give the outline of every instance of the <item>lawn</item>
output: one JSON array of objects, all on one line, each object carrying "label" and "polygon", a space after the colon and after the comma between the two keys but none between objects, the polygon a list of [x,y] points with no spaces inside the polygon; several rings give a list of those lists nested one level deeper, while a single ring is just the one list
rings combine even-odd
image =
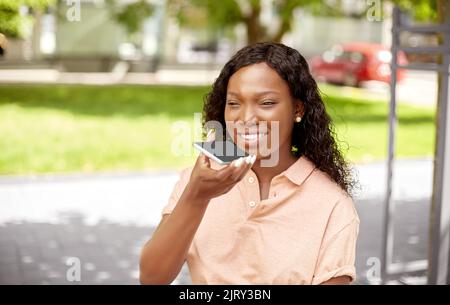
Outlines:
[{"label": "lawn", "polygon": [[[209,89],[205,87],[150,86],[79,86],[57,85],[2,85],[0,89],[0,175],[14,175],[55,172],[59,173],[74,172],[116,171],[159,169],[177,169],[190,163],[195,159],[189,143],[193,140],[194,112],[201,112],[203,97]],[[322,86],[327,107],[334,120],[339,139],[347,143],[342,145],[348,158],[355,162],[385,159],[387,147],[387,103],[382,101],[368,101],[343,95],[333,86]],[[406,158],[432,156],[434,147],[434,110],[400,104],[397,149],[397,156]],[[186,155],[175,155],[173,151],[180,153],[184,144]],[[174,148],[173,143],[182,144]]]}]

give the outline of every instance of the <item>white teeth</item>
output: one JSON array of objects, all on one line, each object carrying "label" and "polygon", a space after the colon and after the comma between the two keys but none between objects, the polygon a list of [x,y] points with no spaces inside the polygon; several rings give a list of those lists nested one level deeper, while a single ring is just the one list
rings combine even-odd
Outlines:
[{"label": "white teeth", "polygon": [[255,141],[253,140],[259,139],[264,136],[265,136],[265,133],[258,133],[256,134],[239,134],[239,136],[246,140],[251,141]]},{"label": "white teeth", "polygon": [[242,136],[244,139],[253,140],[259,137],[257,136],[259,135],[254,134],[250,134],[248,135],[242,135]]}]

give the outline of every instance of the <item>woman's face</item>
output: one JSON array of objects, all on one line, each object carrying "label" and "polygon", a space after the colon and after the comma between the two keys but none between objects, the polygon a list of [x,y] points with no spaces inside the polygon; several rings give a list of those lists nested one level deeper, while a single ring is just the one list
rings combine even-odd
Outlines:
[{"label": "woman's face", "polygon": [[290,150],[292,133],[295,117],[302,114],[302,103],[293,99],[288,85],[277,73],[265,63],[258,63],[241,68],[230,77],[228,84],[225,110],[224,114],[228,132],[237,146],[250,153],[256,154],[259,159],[267,157],[275,151],[282,149]]}]

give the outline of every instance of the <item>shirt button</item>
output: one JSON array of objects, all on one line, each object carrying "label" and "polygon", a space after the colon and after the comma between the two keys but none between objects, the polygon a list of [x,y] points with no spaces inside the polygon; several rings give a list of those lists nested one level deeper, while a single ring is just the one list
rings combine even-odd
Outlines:
[{"label": "shirt button", "polygon": [[248,180],[249,183],[254,183],[255,180],[254,177],[249,177]]},{"label": "shirt button", "polygon": [[250,201],[249,204],[250,207],[254,207],[256,205],[255,201]]}]

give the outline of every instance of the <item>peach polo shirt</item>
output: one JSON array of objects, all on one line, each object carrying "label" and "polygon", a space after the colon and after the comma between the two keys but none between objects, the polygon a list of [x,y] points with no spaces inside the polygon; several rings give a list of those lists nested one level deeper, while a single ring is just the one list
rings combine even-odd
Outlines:
[{"label": "peach polo shirt", "polygon": [[[359,219],[352,200],[328,175],[317,169],[310,160],[302,156],[289,168],[272,179],[268,199],[260,200],[258,179],[251,169],[240,182],[227,193],[211,200],[188,251],[187,261],[193,284],[319,284],[334,277],[346,275],[355,281],[355,249],[359,226]],[[170,214],[177,203],[190,177],[192,167],[182,171],[180,177],[173,190],[168,203],[163,209],[162,214]],[[212,161],[211,161],[212,168],[221,168]]]}]

